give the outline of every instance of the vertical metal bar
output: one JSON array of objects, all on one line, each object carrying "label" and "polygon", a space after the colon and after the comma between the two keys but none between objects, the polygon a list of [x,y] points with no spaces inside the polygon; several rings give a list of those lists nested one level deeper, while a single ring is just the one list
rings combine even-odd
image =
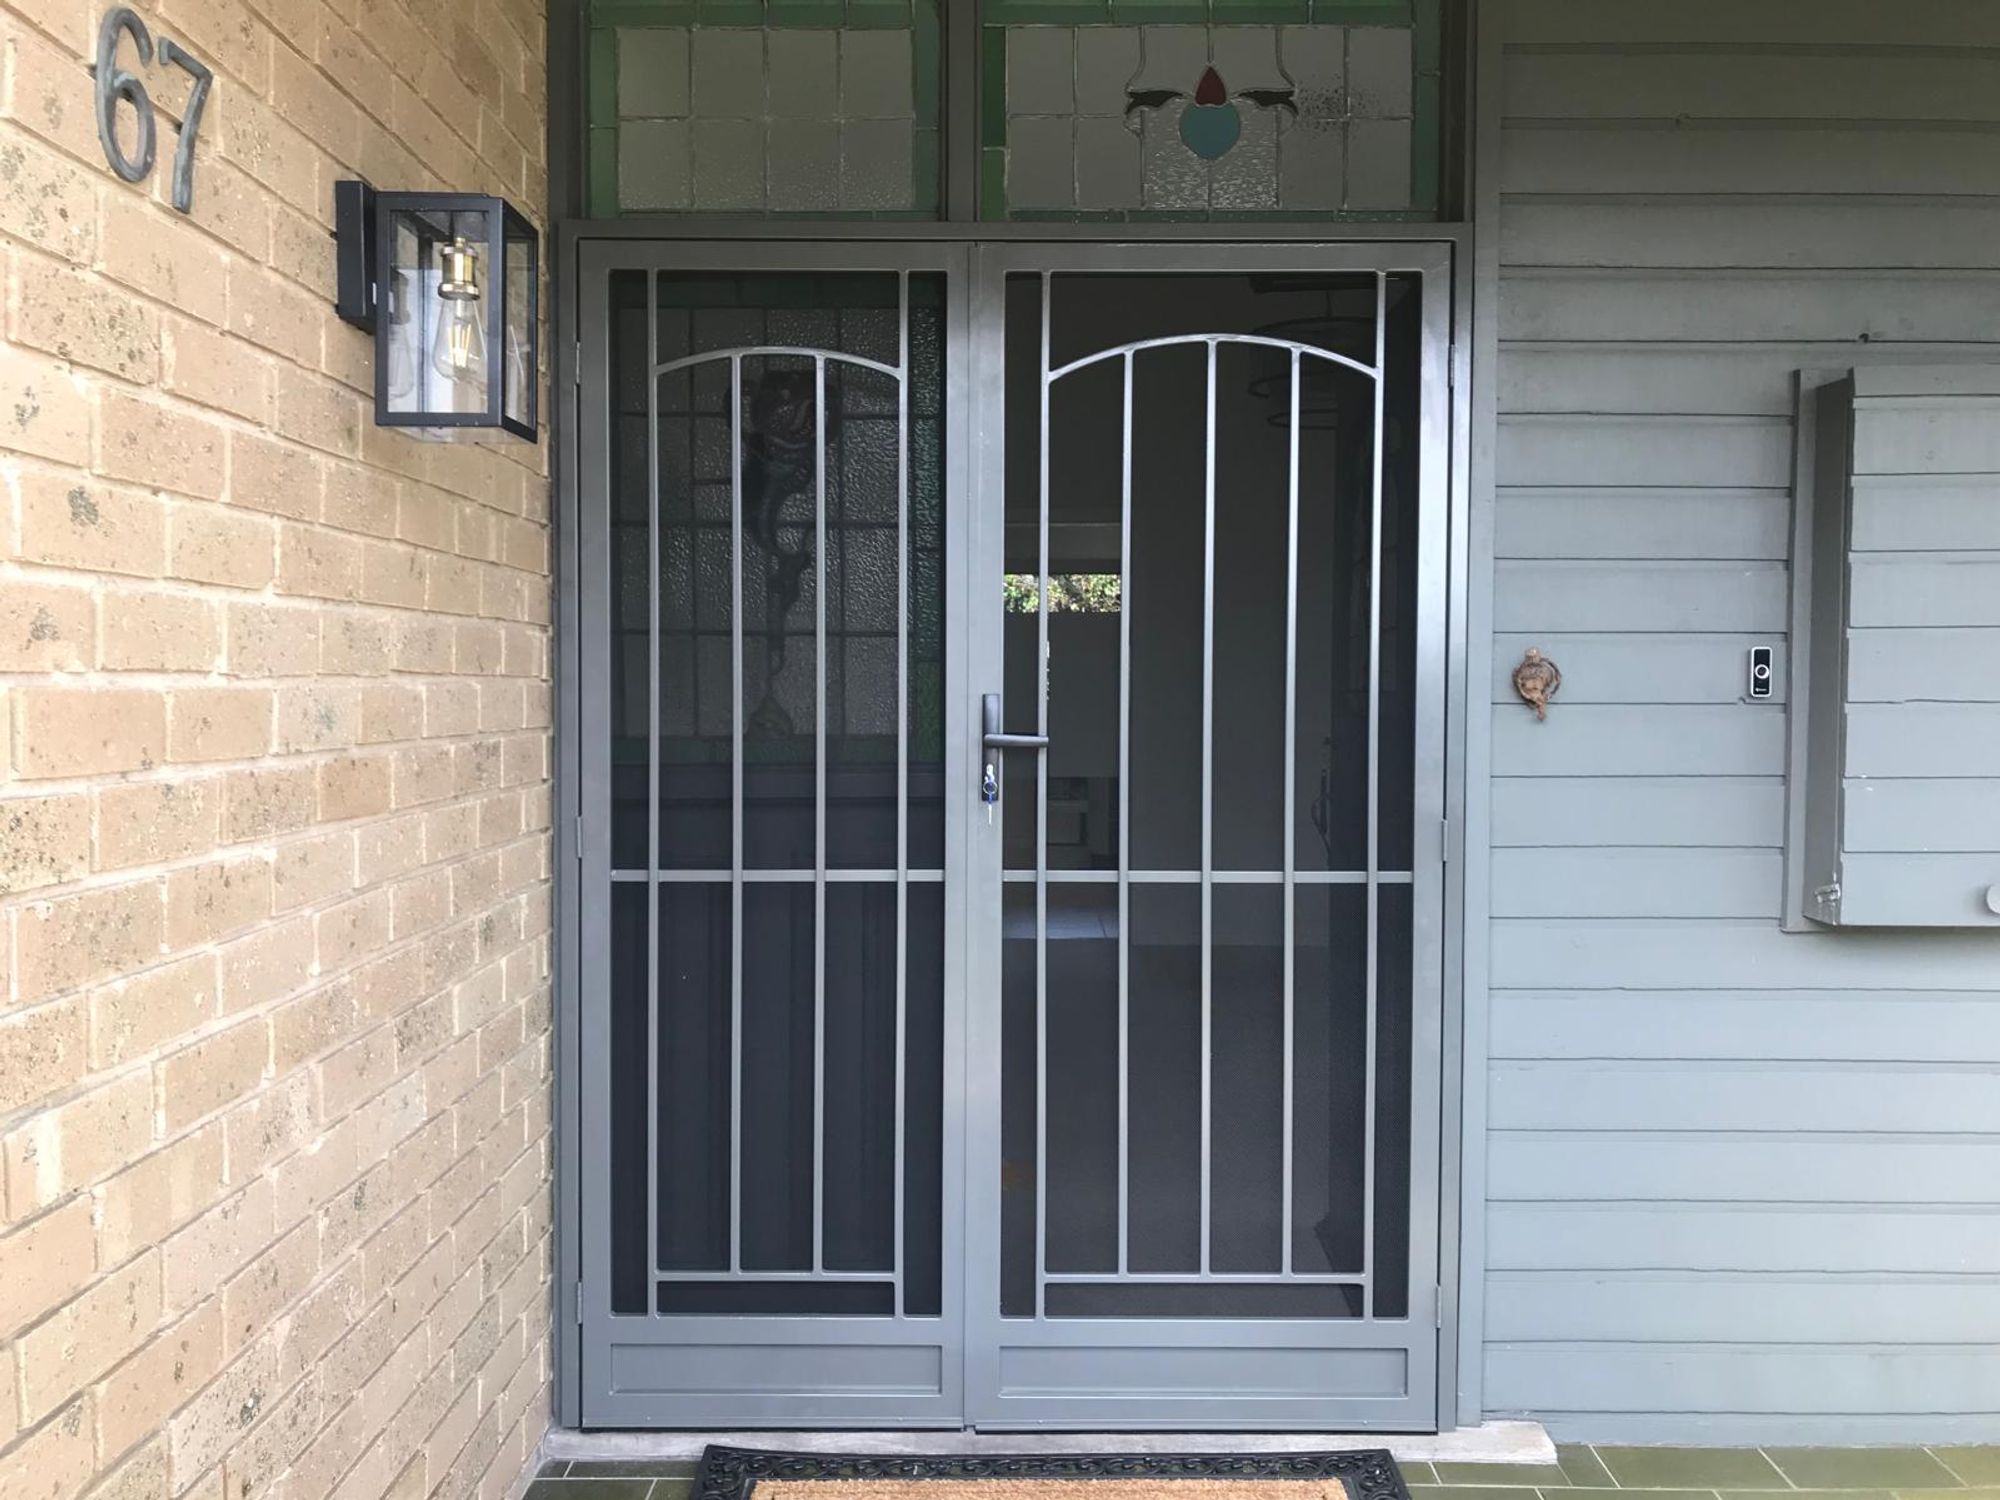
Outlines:
[{"label": "vertical metal bar", "polygon": [[1128,350],[1123,356],[1123,400],[1121,465],[1119,753],[1118,959],[1118,1269],[1121,1276],[1129,1271],[1129,1190],[1130,1168],[1129,1115],[1130,1010],[1129,1005],[1130,886],[1129,812],[1130,808],[1131,559],[1133,456],[1134,355]]},{"label": "vertical metal bar", "polygon": [[1212,1035],[1213,903],[1214,593],[1216,497],[1216,429],[1218,344],[1212,337],[1207,343],[1204,473],[1204,522],[1202,676],[1201,881],[1200,889],[1201,937],[1200,1272],[1204,1278],[1210,1272],[1211,1253]]},{"label": "vertical metal bar", "polygon": [[[646,977],[647,1041],[646,1264],[651,1272],[658,1269],[659,1100],[659,874],[661,666],[661,563],[664,540],[661,527],[658,444],[659,399],[657,306],[658,273],[646,272],[647,360],[648,558],[649,652],[648,731]],[[648,1310],[654,1307],[658,1287],[649,1273],[647,1293]]]},{"label": "vertical metal bar", "polygon": [[[1036,902],[1036,1271],[1035,1317],[1046,1317],[1047,1180],[1047,754],[1037,749],[1035,838]],[[1037,732],[1045,737],[1048,731],[1048,620],[1050,513],[1051,274],[1045,271],[1041,275],[1039,514],[1038,537]]]},{"label": "vertical metal bar", "polygon": [[910,272],[899,272],[897,467],[897,823],[896,895],[893,1242],[894,1314],[899,1319],[906,1315],[904,1278],[906,1033],[908,922],[908,651],[909,365]]},{"label": "vertical metal bar", "polygon": [[1288,1276],[1293,1269],[1295,1009],[1296,737],[1297,655],[1302,360],[1296,348],[1290,354],[1290,407],[1289,414],[1283,777],[1283,1017],[1281,1269]]},{"label": "vertical metal bar", "polygon": [[741,1272],[742,1184],[743,985],[742,980],[745,843],[743,562],[742,421],[742,356],[730,356],[731,579],[732,729],[731,997],[730,1070],[730,1270]]},{"label": "vertical metal bar", "polygon": [[826,418],[826,363],[823,356],[814,355],[815,635],[816,640],[814,970],[812,1205],[813,1209],[813,1270],[824,1270],[825,1000],[825,914],[827,855],[826,812],[827,782],[827,584],[825,478],[828,425]]},{"label": "vertical metal bar", "polygon": [[1363,1319],[1373,1317],[1376,1153],[1379,861],[1379,768],[1382,538],[1386,368],[1386,272],[1376,272],[1373,439],[1371,492],[1366,871],[1366,1026],[1363,1284]]}]

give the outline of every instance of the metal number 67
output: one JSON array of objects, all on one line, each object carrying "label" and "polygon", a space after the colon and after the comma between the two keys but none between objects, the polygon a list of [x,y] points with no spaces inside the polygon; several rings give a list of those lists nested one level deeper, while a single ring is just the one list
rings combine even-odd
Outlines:
[{"label": "metal number 67", "polygon": [[[154,43],[146,26],[129,6],[117,6],[105,13],[98,36],[95,73],[97,122],[101,145],[112,168],[122,180],[136,184],[150,174],[156,159],[156,110],[139,77],[116,65],[120,36],[129,36],[142,66],[154,60]],[[160,63],[182,67],[194,80],[180,125],[171,186],[173,207],[184,213],[191,210],[193,158],[200,121],[213,80],[212,71],[172,38],[162,38],[157,49]],[[117,103],[122,99],[133,107],[137,127],[136,159],[126,154],[117,136]]]}]

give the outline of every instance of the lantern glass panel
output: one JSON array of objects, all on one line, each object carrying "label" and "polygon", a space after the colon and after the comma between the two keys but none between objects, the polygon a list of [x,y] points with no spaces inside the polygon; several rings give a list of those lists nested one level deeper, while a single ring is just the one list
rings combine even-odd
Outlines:
[{"label": "lantern glass panel", "polygon": [[504,358],[502,365],[503,415],[512,422],[531,429],[535,420],[535,328],[536,244],[532,229],[509,214],[503,248]]},{"label": "lantern glass panel", "polygon": [[498,288],[491,260],[490,213],[484,208],[459,210],[400,209],[395,212],[389,239],[389,265],[384,268],[387,329],[381,345],[388,366],[383,384],[386,411],[393,413],[478,416],[491,410],[490,396],[499,353],[491,348],[494,323],[490,300]]}]

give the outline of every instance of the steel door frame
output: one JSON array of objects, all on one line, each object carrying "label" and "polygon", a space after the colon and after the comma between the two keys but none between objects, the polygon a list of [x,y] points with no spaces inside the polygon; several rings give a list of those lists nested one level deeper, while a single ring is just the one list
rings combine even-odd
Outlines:
[{"label": "steel door frame", "polygon": [[[965,882],[951,877],[965,863],[966,799],[947,797],[945,807],[941,1249],[942,1291],[940,1317],[753,1316],[620,1317],[610,1310],[610,1108],[607,1088],[591,1082],[610,1077],[608,902],[591,897],[611,886],[610,838],[578,814],[580,1071],[579,1241],[580,1419],[585,1426],[959,1426],[963,1407],[963,1172],[962,1016]],[[953,622],[965,607],[966,484],[967,251],[952,244],[711,243],[615,241],[581,246],[576,265],[580,421],[577,444],[578,768],[581,785],[601,801],[610,784],[610,651],[601,648],[610,617],[611,384],[608,291],[615,272],[851,271],[941,273],[945,276],[945,672],[947,684],[965,682],[965,629]],[[758,1345],[797,1356],[867,1346],[937,1352],[935,1391],[912,1384],[845,1393],[685,1389],[621,1393],[613,1363],[614,1348],[651,1344],[700,1350]],[[946,702],[945,785],[965,785],[970,765],[963,719]],[[649,1172],[659,1150],[657,1110],[647,1122]],[[735,878],[740,882],[743,849],[737,841]],[[657,563],[650,572],[655,599],[660,586]],[[657,1240],[648,1244],[648,1264],[657,1261]],[[656,701],[649,708],[657,736],[659,715]]]},{"label": "steel door frame", "polygon": [[[840,225],[829,238],[826,226],[748,221],[570,221],[559,227],[556,363],[557,559],[557,1079],[557,1377],[560,1419],[581,1426],[658,1425],[656,1414],[603,1414],[592,1400],[592,1356],[607,1266],[602,1234],[592,1236],[588,1178],[605,1170],[607,1133],[589,1077],[593,1058],[602,1061],[606,1029],[588,996],[603,992],[604,935],[589,901],[593,871],[604,874],[601,831],[588,828],[584,810],[605,782],[608,749],[582,732],[607,692],[608,662],[593,657],[581,632],[607,589],[605,538],[591,536],[588,490],[603,474],[603,447],[592,453],[593,431],[609,411],[604,287],[613,268],[796,267],[804,255],[828,270],[906,265],[945,270],[953,285],[951,323],[969,349],[969,290],[1010,258],[1022,269],[1184,269],[1215,254],[1228,268],[1409,269],[1425,274],[1427,383],[1462,374],[1464,359],[1449,335],[1470,287],[1463,225],[1343,224],[1337,242],[1321,238],[1329,226],[1262,226],[1248,243],[1239,229],[1217,225]],[[1463,908],[1456,885],[1420,907],[1418,942],[1439,982],[1419,992],[1412,1049],[1446,1064],[1413,1075],[1413,1099],[1428,1089],[1444,1120],[1439,1191],[1411,1195],[1412,1313],[1418,1312],[1417,1254],[1424,1253],[1444,1284],[1440,1325],[1477,1289],[1461,1287],[1461,1198],[1474,1189],[1461,1154],[1465,1079],[1460,1077],[1460,932],[1437,925]],[[1463,381],[1439,402],[1425,392],[1425,444],[1441,458],[1425,464],[1424,519],[1433,536],[1449,523],[1448,557],[1425,562],[1418,681],[1442,718],[1448,667],[1453,709],[1479,710],[1484,696],[1464,681],[1467,598]],[[965,628],[951,628],[966,597],[969,486],[962,476],[947,479],[947,678],[964,686],[949,699],[946,757],[968,777],[978,698]],[[975,1080],[954,1080],[952,1062],[969,1044],[951,1031],[954,983],[962,1002],[976,940],[965,932],[965,914],[985,864],[979,861],[955,896],[947,875],[947,1130],[961,1126]],[[1423,1417],[1343,1424],[1426,1429],[1454,1423],[1455,1370],[1466,1333],[1455,1327],[1439,1334]],[[951,1206],[969,1178],[946,1176],[946,1318],[965,1296],[965,1215]],[[1441,803],[1454,815],[1463,807],[1464,719],[1454,714],[1449,733],[1418,754],[1452,770]],[[954,433],[967,433],[986,379],[954,355],[946,379]],[[947,866],[971,829],[964,803],[947,800]],[[1420,850],[1452,836],[1427,819],[1415,829]],[[984,678],[997,681],[997,607],[995,638],[981,645]],[[752,1319],[729,1318],[715,1331],[740,1344]],[[997,962],[997,854],[990,897]],[[1156,1426],[1236,1425],[1175,1417]],[[1444,629],[1446,571],[1455,625]],[[960,1426],[959,1414],[938,1414],[928,1425]],[[853,1422],[889,1425],[894,1419],[880,1412]],[[829,1426],[842,1419],[817,1412],[806,1421]],[[739,1406],[714,1420],[748,1421]],[[977,256],[976,273],[956,274],[959,265]],[[978,525],[1001,525],[975,505]],[[1452,984],[1446,989],[1439,957],[1449,962]]]},{"label": "steel door frame", "polygon": [[[1451,384],[1452,255],[1439,244],[1087,244],[981,245],[973,256],[974,476],[970,693],[962,694],[968,708],[1003,682],[1000,593],[1005,523],[1005,300],[1007,276],[1017,272],[1159,273],[1256,271],[1414,273],[1423,277],[1418,522],[1415,779],[1412,864],[1413,905],[1408,1317],[1402,1320],[1012,1319],[1000,1317],[1002,828],[972,824],[967,877],[968,1183],[966,1326],[968,1424],[985,1428],[1430,1430],[1437,1426],[1439,1346],[1442,1336],[1440,1253],[1447,780],[1446,727],[1452,429]],[[1400,1399],[1255,1396],[1220,1401],[1213,1395],[1120,1394],[1088,1396],[1008,1382],[1008,1351],[1127,1349],[1237,1351],[1244,1391],[1253,1390],[1257,1354],[1269,1348],[1383,1349],[1391,1325],[1399,1325],[1407,1380]],[[1032,1342],[1009,1332],[1033,1328]]]}]

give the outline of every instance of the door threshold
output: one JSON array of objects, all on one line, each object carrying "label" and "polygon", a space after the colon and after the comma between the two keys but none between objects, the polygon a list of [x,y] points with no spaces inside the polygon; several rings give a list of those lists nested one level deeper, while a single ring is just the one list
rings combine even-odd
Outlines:
[{"label": "door threshold", "polygon": [[1077,1433],[1069,1432],[944,1430],[832,1431],[770,1430],[734,1431],[622,1431],[551,1428],[542,1445],[543,1460],[696,1459],[709,1444],[799,1452],[934,1455],[1193,1452],[1258,1453],[1387,1448],[1396,1459],[1412,1462],[1448,1461],[1505,1464],[1554,1464],[1556,1451],[1542,1423],[1507,1419],[1437,1434],[1197,1432]]}]

